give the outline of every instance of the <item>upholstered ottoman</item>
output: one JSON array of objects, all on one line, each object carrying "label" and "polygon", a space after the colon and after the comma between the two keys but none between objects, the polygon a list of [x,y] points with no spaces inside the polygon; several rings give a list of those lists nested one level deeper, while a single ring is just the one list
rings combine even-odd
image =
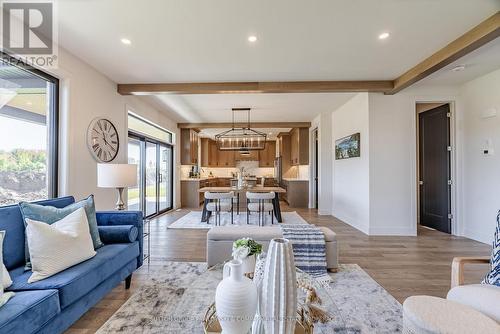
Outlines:
[{"label": "upholstered ottoman", "polygon": [[468,306],[452,301],[441,298],[429,296],[413,296],[406,299],[403,305],[403,333],[408,334],[418,334],[423,333],[428,334],[432,333],[447,334],[460,334],[483,333],[496,334],[500,333],[500,325],[492,319]]},{"label": "upholstered ottoman", "polygon": [[[278,225],[273,226],[266,226],[262,227],[254,226],[217,226],[212,228],[207,234],[207,263],[209,267],[225,261],[231,259],[232,247],[233,242],[239,238],[248,237],[253,239],[264,246],[262,248],[266,251],[271,239],[283,237],[281,229]],[[324,234],[326,245],[326,257],[328,270],[332,271],[336,271],[338,267],[338,250],[336,234],[328,228],[324,227],[320,227]]]}]

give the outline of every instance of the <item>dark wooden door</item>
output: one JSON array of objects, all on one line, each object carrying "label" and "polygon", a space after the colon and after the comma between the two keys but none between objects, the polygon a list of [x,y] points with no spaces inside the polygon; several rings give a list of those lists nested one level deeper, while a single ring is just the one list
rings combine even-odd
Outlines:
[{"label": "dark wooden door", "polygon": [[451,196],[450,149],[450,140],[449,103],[419,114],[419,174],[420,178],[419,182],[420,192],[420,224],[447,233],[451,233]]}]

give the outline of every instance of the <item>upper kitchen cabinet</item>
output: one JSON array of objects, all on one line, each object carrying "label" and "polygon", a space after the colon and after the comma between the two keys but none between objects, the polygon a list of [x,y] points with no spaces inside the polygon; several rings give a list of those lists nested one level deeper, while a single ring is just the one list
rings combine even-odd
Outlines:
[{"label": "upper kitchen cabinet", "polygon": [[222,151],[218,150],[216,142],[214,140],[207,138],[201,138],[201,167],[236,167],[235,156],[235,151]]},{"label": "upper kitchen cabinet", "polygon": [[218,151],[218,167],[235,167],[236,165],[235,155],[235,151]]},{"label": "upper kitchen cabinet", "polygon": [[190,129],[181,129],[181,165],[194,165],[198,163],[198,134],[196,130]]},{"label": "upper kitchen cabinet", "polygon": [[290,131],[290,140],[291,152],[290,150],[291,164],[294,165],[309,165],[309,128],[295,128]]},{"label": "upper kitchen cabinet", "polygon": [[276,155],[276,142],[274,141],[267,141],[265,146],[265,150],[259,151],[259,167],[272,167],[274,166],[274,162]]}]

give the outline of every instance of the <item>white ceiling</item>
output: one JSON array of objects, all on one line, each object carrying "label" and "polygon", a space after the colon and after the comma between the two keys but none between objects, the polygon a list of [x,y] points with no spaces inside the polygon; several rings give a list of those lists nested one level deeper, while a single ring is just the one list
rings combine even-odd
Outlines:
[{"label": "white ceiling", "polygon": [[[484,20],[500,9],[500,0],[316,0],[312,1],[290,0],[151,0],[147,1],[127,0],[58,0],[59,40],[62,47],[77,55],[116,82],[123,83],[230,81],[347,80],[372,80],[393,79]],[[235,107],[252,107],[252,121],[310,121],[321,112],[333,110],[348,100],[353,94],[264,94],[230,95],[166,95],[142,98],[162,109],[174,120],[180,122],[226,122],[231,120],[230,108]],[[462,77],[476,76],[498,62],[499,57],[493,59],[499,48],[495,46],[488,66],[475,65],[453,77],[447,71],[430,79],[440,84],[455,83]],[[387,40],[378,40],[378,34],[387,31],[391,34]],[[246,40],[249,35],[256,35],[259,40],[253,44]],[[119,40],[124,37],[131,40],[132,45],[123,45]]]},{"label": "white ceiling", "polygon": [[[392,79],[445,45],[499,10],[500,0],[317,0],[312,1],[292,0],[151,0],[147,1],[127,0],[58,0],[59,41],[62,46],[85,60],[118,83],[152,82],[213,81],[343,80]],[[381,41],[376,37],[385,30],[392,34],[387,40]],[[253,34],[259,39],[254,45],[248,42],[247,37]],[[130,39],[133,43],[128,46],[119,42],[122,37]]]},{"label": "white ceiling", "polygon": [[[156,103],[164,109],[168,109],[175,113],[176,120],[180,122],[232,122],[232,116],[231,109],[237,107],[251,107],[250,116],[252,122],[280,121],[287,122],[295,122],[310,121],[320,113],[335,110],[353,97],[354,93],[321,93],[309,94],[303,93],[301,94],[236,94],[174,95],[163,95],[155,96]],[[247,118],[246,112],[235,112],[235,122],[246,122]]]}]

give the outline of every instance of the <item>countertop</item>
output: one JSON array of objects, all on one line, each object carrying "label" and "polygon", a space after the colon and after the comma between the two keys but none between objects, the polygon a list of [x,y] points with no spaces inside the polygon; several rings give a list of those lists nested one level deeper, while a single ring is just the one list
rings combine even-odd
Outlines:
[{"label": "countertop", "polygon": [[[226,179],[237,180],[237,178],[229,177],[231,176],[219,177],[220,176],[216,177],[215,176],[213,177],[209,177],[191,178],[182,178],[181,181],[199,181],[215,179]],[[250,177],[248,178],[242,178],[245,180],[249,180],[256,181],[261,179],[261,177]],[[274,179],[274,177],[264,177],[267,179]]]}]

